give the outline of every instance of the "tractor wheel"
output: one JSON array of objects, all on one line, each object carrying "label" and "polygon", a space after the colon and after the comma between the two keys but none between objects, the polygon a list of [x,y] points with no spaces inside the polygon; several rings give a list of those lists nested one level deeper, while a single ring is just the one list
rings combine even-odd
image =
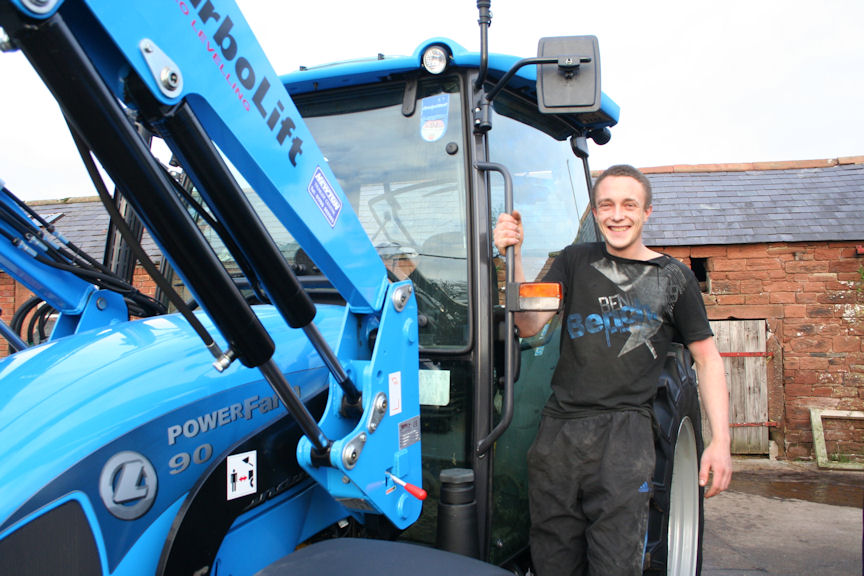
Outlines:
[{"label": "tractor wheel", "polygon": [[644,563],[645,573],[650,575],[693,576],[700,574],[702,561],[703,507],[704,490],[698,485],[698,470],[703,447],[701,432],[701,419],[696,378],[689,352],[681,346],[670,352],[659,382],[654,408],[658,430],[655,436],[656,461]]}]

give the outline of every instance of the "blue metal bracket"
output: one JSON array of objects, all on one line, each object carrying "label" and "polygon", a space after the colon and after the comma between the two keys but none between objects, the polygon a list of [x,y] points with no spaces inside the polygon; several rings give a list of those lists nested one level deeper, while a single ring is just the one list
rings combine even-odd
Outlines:
[{"label": "blue metal bracket", "polygon": [[[312,457],[312,444],[304,437],[299,444],[297,451],[298,460],[307,472],[327,489],[336,500],[350,510],[385,514],[398,528],[406,528],[418,518],[423,504],[395,483],[389,474],[419,487],[422,483],[418,373],[418,328],[416,318],[416,302],[410,281],[390,285],[379,325],[364,325],[348,310],[338,350],[339,357],[356,358],[347,363],[347,370],[362,391],[363,413],[359,421],[344,417],[341,412],[343,394],[340,388],[331,380],[329,400],[319,425],[328,437],[335,438],[330,453],[330,466],[316,466]],[[360,359],[372,338],[375,346],[368,360]]]},{"label": "blue metal bracket", "polygon": [[103,328],[118,322],[128,321],[128,311],[123,296],[109,290],[96,290],[89,293],[89,297],[80,314],[62,313],[55,324],[51,334],[51,340],[61,337],[97,328]]}]

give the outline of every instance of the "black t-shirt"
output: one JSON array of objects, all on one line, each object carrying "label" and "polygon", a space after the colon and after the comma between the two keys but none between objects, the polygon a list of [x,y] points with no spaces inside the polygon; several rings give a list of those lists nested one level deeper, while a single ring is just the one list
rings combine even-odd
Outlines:
[{"label": "black t-shirt", "polygon": [[561,355],[552,380],[552,395],[543,412],[560,417],[574,417],[608,410],[631,409],[650,411],[658,380],[670,343],[675,340],[687,344],[712,336],[700,290],[693,272],[671,256],[663,255],[648,261],[629,260],[609,255],[604,243],[568,245],[554,261],[544,281],[563,282],[565,293],[561,340]]}]

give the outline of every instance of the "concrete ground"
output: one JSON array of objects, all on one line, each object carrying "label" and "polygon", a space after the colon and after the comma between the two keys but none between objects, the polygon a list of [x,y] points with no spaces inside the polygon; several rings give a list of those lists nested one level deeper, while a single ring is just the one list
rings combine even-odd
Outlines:
[{"label": "concrete ground", "polygon": [[771,461],[766,460],[737,460],[730,490],[705,501],[705,527],[703,543],[703,576],[751,576],[758,575],[781,576],[862,576],[862,542],[864,538],[862,527],[862,508],[864,504],[864,473],[821,470],[811,463]]}]

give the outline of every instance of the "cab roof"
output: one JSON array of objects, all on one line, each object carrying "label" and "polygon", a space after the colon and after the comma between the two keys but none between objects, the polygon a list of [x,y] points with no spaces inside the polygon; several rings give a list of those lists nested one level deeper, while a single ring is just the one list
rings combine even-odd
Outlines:
[{"label": "cab roof", "polygon": [[[374,58],[354,60],[305,68],[284,75],[280,78],[291,96],[320,91],[376,83],[389,79],[394,75],[422,71],[421,60],[423,52],[432,45],[444,45],[451,54],[450,68],[479,68],[481,59],[480,52],[470,52],[452,40],[438,37],[430,39],[420,44],[410,56],[387,56],[380,54]],[[620,109],[604,92],[601,97],[601,107],[597,112],[576,114],[556,114],[566,123],[579,128],[596,129],[614,126],[618,121]],[[523,66],[508,83],[508,88],[536,102],[536,66]],[[503,76],[520,58],[514,56],[490,53],[488,57],[488,78],[494,81]]]}]

